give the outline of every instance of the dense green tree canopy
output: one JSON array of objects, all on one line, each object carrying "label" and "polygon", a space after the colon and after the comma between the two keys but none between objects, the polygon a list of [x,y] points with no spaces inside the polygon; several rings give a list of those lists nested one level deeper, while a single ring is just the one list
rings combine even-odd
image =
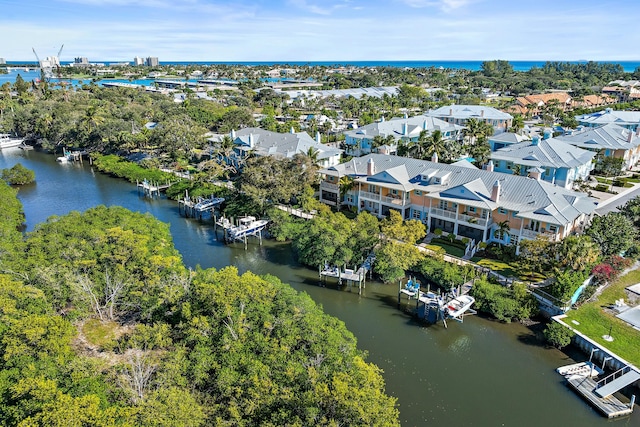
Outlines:
[{"label": "dense green tree canopy", "polygon": [[[171,241],[167,226],[146,215],[129,212],[121,207],[99,207],[50,219],[27,235],[24,244],[16,238],[1,241],[6,254],[0,255],[4,274],[0,274],[0,418],[5,425],[38,426],[62,425],[121,426],[185,426],[234,425],[238,426],[311,425],[399,426],[395,400],[385,394],[381,372],[375,365],[367,363],[353,336],[338,319],[327,315],[306,295],[298,293],[274,277],[260,277],[249,272],[239,276],[235,268],[186,271]],[[22,219],[19,204],[1,204],[0,229],[9,236]],[[0,190],[8,201],[15,200],[15,193],[3,183]],[[378,223],[363,217],[360,233]]]}]

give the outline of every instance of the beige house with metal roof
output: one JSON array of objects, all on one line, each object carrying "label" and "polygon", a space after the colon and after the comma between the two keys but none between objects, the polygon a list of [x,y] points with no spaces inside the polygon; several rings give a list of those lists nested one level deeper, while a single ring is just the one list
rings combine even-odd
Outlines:
[{"label": "beige house with metal roof", "polygon": [[[359,212],[365,210],[379,217],[386,217],[392,209],[400,212],[403,218],[420,220],[428,226],[431,232],[437,229],[478,242],[495,241],[516,246],[523,239],[535,239],[539,234],[557,242],[572,233],[581,231],[589,222],[596,207],[596,200],[586,195],[551,184],[540,179],[540,171],[532,170],[530,177],[512,175],[462,166],[377,154],[370,154],[335,166],[321,170],[320,201],[335,206],[338,202],[356,207]],[[345,194],[340,194],[340,180],[347,176],[353,178],[355,186]],[[503,234],[497,232],[505,221],[508,226],[508,232]]]}]

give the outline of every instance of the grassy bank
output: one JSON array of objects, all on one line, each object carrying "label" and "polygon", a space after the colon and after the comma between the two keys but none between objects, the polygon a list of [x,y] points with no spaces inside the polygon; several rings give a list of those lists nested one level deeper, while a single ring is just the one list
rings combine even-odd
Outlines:
[{"label": "grassy bank", "polygon": [[[597,301],[584,304],[579,308],[568,312],[565,321],[578,331],[635,365],[640,367],[640,332],[634,329],[605,308],[614,304],[616,300],[625,297],[624,287],[640,282],[640,270],[633,270],[620,278],[614,283],[604,290]],[[605,341],[601,336],[609,334],[615,339],[611,342]],[[577,321],[578,325],[571,321]]]}]

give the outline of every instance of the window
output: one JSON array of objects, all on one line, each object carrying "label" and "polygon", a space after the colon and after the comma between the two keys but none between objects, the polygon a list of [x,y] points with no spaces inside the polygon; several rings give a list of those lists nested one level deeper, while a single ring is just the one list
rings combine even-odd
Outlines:
[{"label": "window", "polygon": [[421,211],[415,210],[413,210],[412,213],[412,218],[415,219],[420,220],[421,218]]},{"label": "window", "polygon": [[377,187],[374,185],[369,184],[368,187],[368,192],[371,193],[377,193]]},{"label": "window", "polygon": [[422,196],[422,191],[418,190],[416,190],[415,193],[415,195],[420,196]]},{"label": "window", "polygon": [[439,206],[438,204],[439,209],[445,210],[447,207],[447,202],[443,200],[439,200]]},{"label": "window", "polygon": [[476,208],[474,207],[468,207],[468,211],[474,213],[476,212]]},{"label": "window", "polygon": [[498,213],[503,214],[507,214],[508,212],[507,210],[503,208],[499,208],[498,211]]},{"label": "window", "polygon": [[549,232],[555,234],[557,231],[557,226],[555,225],[548,225],[548,228]]},{"label": "window", "polygon": [[397,190],[393,189],[392,191],[391,189],[391,194],[396,195],[398,194]]}]

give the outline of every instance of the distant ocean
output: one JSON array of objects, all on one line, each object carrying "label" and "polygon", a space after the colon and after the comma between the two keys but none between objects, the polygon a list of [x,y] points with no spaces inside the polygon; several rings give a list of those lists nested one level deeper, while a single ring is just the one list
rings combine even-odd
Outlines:
[{"label": "distant ocean", "polygon": [[[391,61],[377,60],[375,61],[165,61],[161,61],[160,65],[237,65],[260,66],[284,66],[288,65],[303,66],[325,66],[329,67],[338,66],[377,67],[420,68],[441,67],[447,69],[465,69],[475,71],[481,69],[482,60],[468,61],[454,61],[450,60],[430,61],[415,60],[405,61]],[[534,67],[542,67],[547,61],[509,61],[515,71],[527,71]],[[621,64],[625,72],[633,72],[636,68],[640,67],[640,61],[594,61],[600,63]],[[30,64],[35,62],[31,60],[29,61],[7,61],[7,65],[16,64]],[[121,63],[124,61],[113,61],[93,60],[90,62],[107,64],[114,63]],[[554,62],[566,62],[576,64],[586,63],[590,61],[551,61]],[[69,64],[69,61],[62,61],[62,64]]]}]

